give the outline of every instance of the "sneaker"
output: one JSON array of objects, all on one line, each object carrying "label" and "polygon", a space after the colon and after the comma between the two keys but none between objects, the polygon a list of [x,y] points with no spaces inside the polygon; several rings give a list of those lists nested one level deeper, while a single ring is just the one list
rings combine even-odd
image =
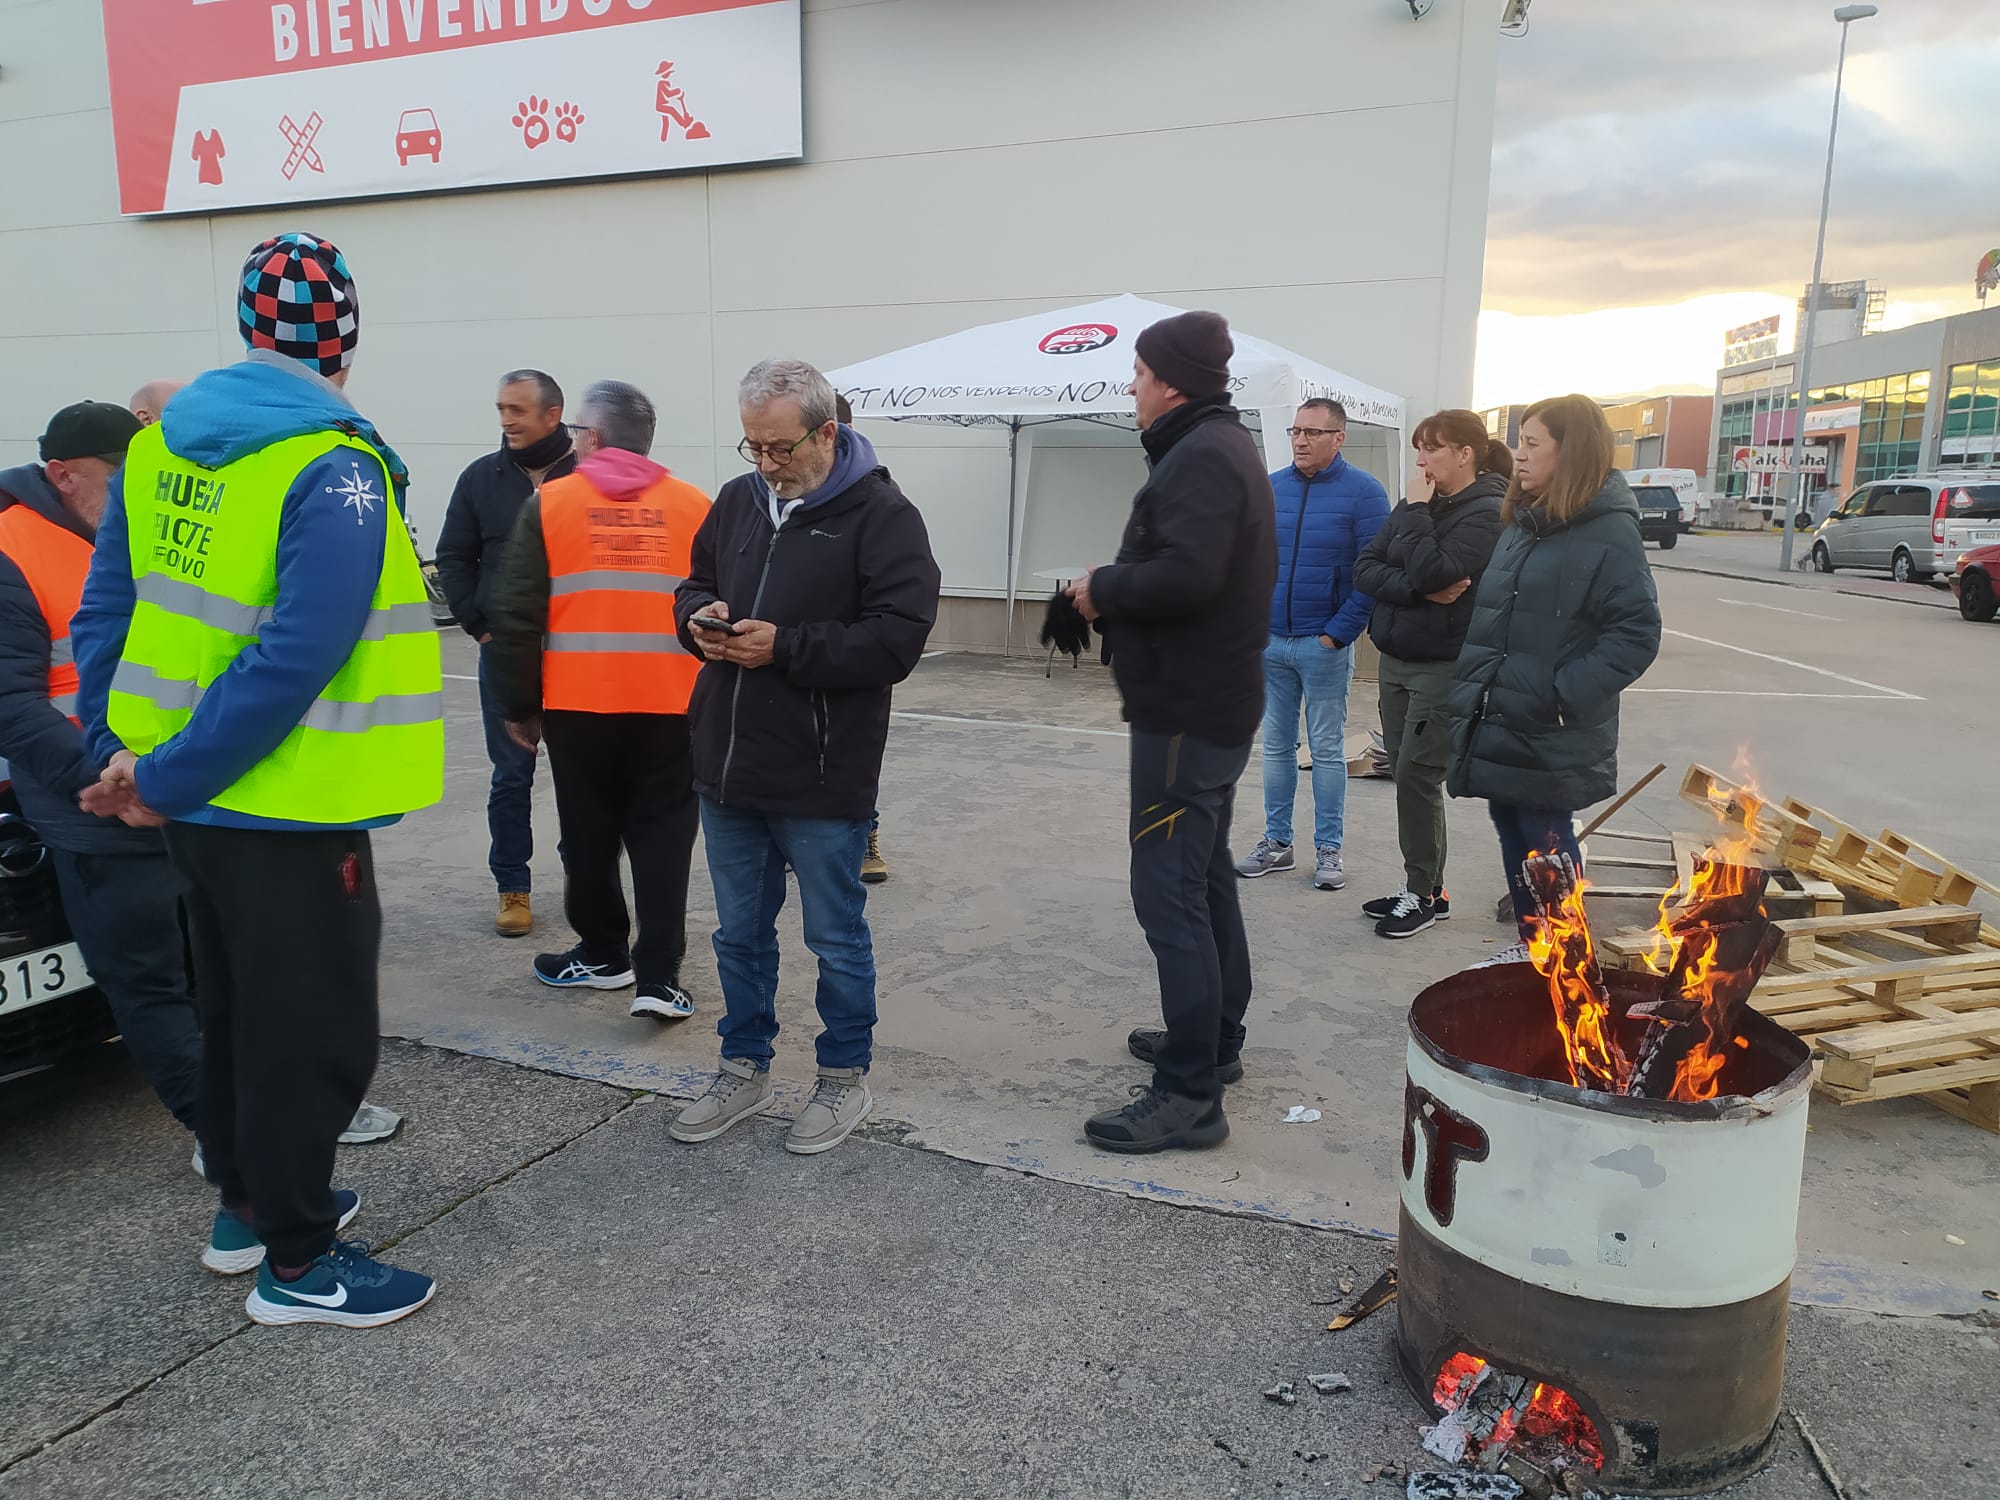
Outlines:
[{"label": "sneaker", "polygon": [[1296,865],[1292,846],[1263,838],[1235,865],[1236,872],[1243,878],[1257,878],[1272,872],[1291,870]]},{"label": "sneaker", "polygon": [[765,1112],[775,1102],[770,1073],[742,1060],[723,1058],[718,1075],[705,1094],[683,1109],[668,1128],[670,1136],[685,1143],[704,1142],[718,1137],[742,1119]]},{"label": "sneaker", "polygon": [[[1378,922],[1390,915],[1407,892],[1401,890],[1395,894],[1373,899],[1362,904],[1360,913],[1367,919]],[[1432,903],[1435,919],[1440,921],[1449,920],[1449,896],[1444,887],[1440,886],[1433,889]]]},{"label": "sneaker", "polygon": [[656,983],[648,981],[639,983],[629,1014],[634,1017],[649,1017],[661,1020],[682,1020],[694,1015],[694,1003],[690,995],[675,982]]},{"label": "sneaker", "polygon": [[[1160,1028],[1136,1028],[1128,1035],[1128,1049],[1134,1057],[1149,1064],[1156,1064],[1158,1048],[1165,1042],[1167,1032]],[[1226,1085],[1239,1083],[1245,1074],[1240,1056],[1217,1059],[1217,1072],[1219,1081]]]},{"label": "sneaker", "polygon": [[510,939],[528,935],[532,930],[533,921],[530,895],[526,892],[501,892],[498,897],[494,927],[497,934]]},{"label": "sneaker", "polygon": [[628,958],[615,963],[592,963],[585,960],[580,945],[562,953],[538,955],[534,961],[534,975],[540,982],[555,987],[583,987],[606,990],[621,989],[634,983],[634,975]]},{"label": "sneaker", "polygon": [[1393,909],[1377,922],[1375,929],[1377,936],[1393,939],[1408,938],[1433,925],[1436,919],[1434,903],[1429,899],[1404,891]]},{"label": "sneaker", "polygon": [[267,1262],[259,1267],[257,1285],[246,1300],[245,1309],[254,1321],[268,1325],[323,1323],[352,1328],[376,1327],[399,1320],[425,1305],[436,1292],[433,1279],[372,1260],[366,1245],[336,1240],[297,1280],[285,1282],[278,1279]]},{"label": "sneaker", "polygon": [[1477,969],[1532,961],[1527,943],[1517,942],[1509,947],[1467,966],[1468,969]]},{"label": "sneaker", "polygon": [[1314,768],[1314,762],[1310,750],[1301,750],[1298,759],[1298,769],[1302,772],[1311,772]]},{"label": "sneaker", "polygon": [[[256,1269],[265,1259],[266,1249],[249,1224],[226,1208],[219,1208],[214,1218],[210,1241],[199,1258],[202,1266],[220,1275],[237,1275]],[[335,1189],[334,1195],[337,1212],[336,1232],[347,1227],[358,1214],[360,1206],[358,1195],[350,1190]]]},{"label": "sneaker", "polygon": [[364,1101],[358,1108],[348,1127],[338,1138],[340,1144],[348,1145],[369,1144],[389,1139],[399,1130],[404,1118],[390,1109]]},{"label": "sneaker", "polygon": [[868,836],[866,852],[861,867],[860,879],[867,884],[877,884],[885,882],[889,877],[889,871],[881,853],[879,831],[871,831]]},{"label": "sneaker", "polygon": [[844,1141],[872,1110],[872,1099],[861,1068],[833,1069],[821,1067],[813,1094],[804,1110],[798,1115],[785,1138],[785,1150],[794,1154],[809,1155],[824,1152]]},{"label": "sneaker", "polygon": [[1131,1088],[1132,1101],[1121,1108],[1105,1111],[1088,1119],[1083,1130],[1090,1145],[1121,1153],[1151,1153],[1169,1149],[1206,1149],[1223,1143],[1230,1131],[1220,1100],[1200,1100],[1142,1085]]},{"label": "sneaker", "polygon": [[1316,889],[1331,891],[1343,889],[1347,883],[1338,848],[1317,848],[1313,884]]}]

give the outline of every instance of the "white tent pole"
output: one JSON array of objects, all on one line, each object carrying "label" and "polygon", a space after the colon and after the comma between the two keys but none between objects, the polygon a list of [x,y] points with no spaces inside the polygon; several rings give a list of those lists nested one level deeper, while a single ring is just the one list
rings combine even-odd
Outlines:
[{"label": "white tent pole", "polygon": [[1020,504],[1018,477],[1018,451],[1021,422],[1019,417],[1010,418],[1008,516],[1006,602],[1006,616],[1003,633],[1003,656],[1011,655],[1012,632],[1017,611],[1018,541],[1017,511]]}]

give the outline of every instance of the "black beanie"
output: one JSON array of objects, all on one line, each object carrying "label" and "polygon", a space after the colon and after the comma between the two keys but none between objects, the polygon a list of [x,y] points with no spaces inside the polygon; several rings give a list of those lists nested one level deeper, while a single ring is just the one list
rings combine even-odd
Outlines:
[{"label": "black beanie", "polygon": [[1135,346],[1138,356],[1159,379],[1192,400],[1219,394],[1228,389],[1228,364],[1234,350],[1226,319],[1213,311],[1190,311],[1152,324],[1138,335]]}]

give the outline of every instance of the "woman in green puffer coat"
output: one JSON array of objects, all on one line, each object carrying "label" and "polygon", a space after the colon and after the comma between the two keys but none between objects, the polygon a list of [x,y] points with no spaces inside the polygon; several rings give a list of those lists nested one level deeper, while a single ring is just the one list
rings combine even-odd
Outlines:
[{"label": "woman in green puffer coat", "polygon": [[[1622,475],[1614,470],[1614,437],[1600,407],[1586,396],[1570,395],[1537,402],[1523,416],[1516,472],[1502,508],[1505,531],[1479,584],[1467,638],[1456,664],[1452,691],[1453,749],[1449,787],[1454,796],[1486,798],[1495,824],[1523,945],[1532,933],[1525,916],[1534,910],[1520,868],[1530,853],[1565,852],[1580,863],[1572,814],[1615,793],[1620,694],[1646,671],[1658,654],[1662,631],[1658,600],[1640,535],[1638,507]],[[1526,957],[1525,948],[1498,955],[1494,961]]]}]

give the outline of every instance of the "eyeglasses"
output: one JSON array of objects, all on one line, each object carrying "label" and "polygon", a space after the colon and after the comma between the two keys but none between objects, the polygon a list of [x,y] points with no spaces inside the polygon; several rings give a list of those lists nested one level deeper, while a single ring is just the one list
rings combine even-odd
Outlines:
[{"label": "eyeglasses", "polygon": [[1302,437],[1315,438],[1344,434],[1345,429],[1332,429],[1294,426],[1286,429],[1288,437],[1295,439]]},{"label": "eyeglasses", "polygon": [[780,466],[787,464],[795,457],[797,450],[817,434],[809,432],[792,443],[759,444],[746,439],[738,443],[736,450],[743,459],[754,464],[766,458]]}]

